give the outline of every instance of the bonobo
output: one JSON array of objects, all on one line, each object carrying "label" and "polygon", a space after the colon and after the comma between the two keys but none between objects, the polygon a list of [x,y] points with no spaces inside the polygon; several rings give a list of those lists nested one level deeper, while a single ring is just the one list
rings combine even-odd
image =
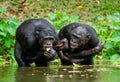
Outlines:
[{"label": "bonobo", "polygon": [[61,60],[61,64],[64,65],[72,65],[74,63],[79,63],[83,65],[93,65],[93,59],[94,55],[100,52],[100,50],[101,52],[104,46],[104,42],[99,41],[97,35],[96,31],[90,26],[85,24],[73,23],[71,23],[65,26],[60,30],[59,35],[60,40],[66,39],[68,40],[64,41],[64,44],[68,44],[68,47],[65,48],[61,50],[59,50],[58,54]]},{"label": "bonobo", "polygon": [[57,54],[55,50],[53,49],[53,45],[54,46],[58,44],[58,36],[56,30],[53,25],[46,20],[44,19],[30,19],[25,21],[17,28],[16,32],[16,36],[15,51],[15,58],[19,66],[30,66],[30,64],[34,62],[36,66],[48,66],[49,62],[50,61],[54,60],[56,58]]}]

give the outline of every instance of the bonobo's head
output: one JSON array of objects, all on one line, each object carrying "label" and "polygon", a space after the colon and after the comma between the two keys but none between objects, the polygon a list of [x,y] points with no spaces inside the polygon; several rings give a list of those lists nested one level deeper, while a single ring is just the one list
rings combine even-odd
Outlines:
[{"label": "bonobo's head", "polygon": [[83,47],[84,49],[86,42],[87,44],[90,39],[90,35],[86,29],[86,28],[80,26],[76,28],[71,31],[70,38],[70,47],[73,49],[77,48],[82,49]]},{"label": "bonobo's head", "polygon": [[36,30],[35,34],[36,32],[36,37],[38,40],[40,47],[41,45],[43,49],[50,48],[54,47],[53,46],[53,44],[55,39],[51,30],[49,29],[42,29],[40,30]]}]

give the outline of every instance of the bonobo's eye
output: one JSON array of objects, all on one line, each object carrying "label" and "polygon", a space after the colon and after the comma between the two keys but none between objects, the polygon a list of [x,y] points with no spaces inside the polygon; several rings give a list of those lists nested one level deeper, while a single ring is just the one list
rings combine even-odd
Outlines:
[{"label": "bonobo's eye", "polygon": [[44,39],[47,40],[54,40],[54,37],[52,36],[45,36]]},{"label": "bonobo's eye", "polygon": [[90,35],[87,35],[86,38],[89,39],[90,39]]},{"label": "bonobo's eye", "polygon": [[81,36],[75,33],[72,33],[72,37],[73,36],[80,39],[81,37]]},{"label": "bonobo's eye", "polygon": [[44,40],[43,38],[39,38],[39,41],[40,43],[45,41]]},{"label": "bonobo's eye", "polygon": [[39,34],[39,31],[36,31],[36,34]]}]

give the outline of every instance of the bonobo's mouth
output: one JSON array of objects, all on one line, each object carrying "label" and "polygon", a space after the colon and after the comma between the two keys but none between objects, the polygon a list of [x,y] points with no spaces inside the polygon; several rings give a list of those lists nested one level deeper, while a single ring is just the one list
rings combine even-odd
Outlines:
[{"label": "bonobo's mouth", "polygon": [[51,49],[53,47],[51,46],[43,46],[43,49],[46,50]]},{"label": "bonobo's mouth", "polygon": [[52,48],[47,48],[44,50],[48,51]]},{"label": "bonobo's mouth", "polygon": [[79,45],[71,44],[70,43],[70,47],[73,48],[77,48],[78,46]]}]

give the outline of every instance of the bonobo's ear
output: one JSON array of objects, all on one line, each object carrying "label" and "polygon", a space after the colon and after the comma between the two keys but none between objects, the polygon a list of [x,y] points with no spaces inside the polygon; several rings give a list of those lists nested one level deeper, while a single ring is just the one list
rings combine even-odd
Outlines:
[{"label": "bonobo's ear", "polygon": [[40,32],[39,31],[35,31],[35,35],[37,39]]}]

